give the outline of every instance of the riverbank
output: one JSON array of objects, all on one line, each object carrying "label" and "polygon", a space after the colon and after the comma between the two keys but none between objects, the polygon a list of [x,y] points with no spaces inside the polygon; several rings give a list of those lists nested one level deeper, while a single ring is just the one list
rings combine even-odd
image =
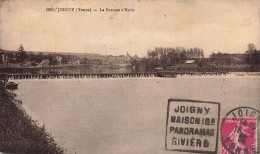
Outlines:
[{"label": "riverbank", "polygon": [[63,149],[58,146],[54,141],[51,135],[46,132],[44,126],[40,128],[37,124],[36,121],[32,120],[30,116],[26,114],[20,104],[23,103],[16,99],[14,94],[6,90],[2,87],[0,87],[0,139],[1,137],[0,144],[0,151],[3,152],[13,153],[40,154],[60,154],[64,153]]}]

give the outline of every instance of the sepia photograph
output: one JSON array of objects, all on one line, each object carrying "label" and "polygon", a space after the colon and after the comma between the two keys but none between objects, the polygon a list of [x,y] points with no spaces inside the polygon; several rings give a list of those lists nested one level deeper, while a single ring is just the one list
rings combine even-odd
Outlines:
[{"label": "sepia photograph", "polygon": [[215,154],[260,154],[260,8],[260,0],[95,0],[0,0],[0,153],[14,154],[190,154],[194,153]]}]

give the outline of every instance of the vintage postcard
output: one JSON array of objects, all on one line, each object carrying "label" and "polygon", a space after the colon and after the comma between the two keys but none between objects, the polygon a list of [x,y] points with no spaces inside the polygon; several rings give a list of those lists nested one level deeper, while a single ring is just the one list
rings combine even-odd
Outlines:
[{"label": "vintage postcard", "polygon": [[0,153],[46,154],[173,154],[189,154],[194,153],[217,154],[260,154],[260,128],[259,124],[260,114],[260,0],[102,0],[0,0]]}]

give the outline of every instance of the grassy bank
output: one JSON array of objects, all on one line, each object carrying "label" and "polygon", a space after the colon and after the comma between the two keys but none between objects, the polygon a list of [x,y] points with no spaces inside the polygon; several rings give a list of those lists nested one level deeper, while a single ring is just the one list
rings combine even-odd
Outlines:
[{"label": "grassy bank", "polygon": [[63,149],[62,149],[56,144],[51,136],[45,131],[44,127],[38,127],[35,121],[31,119],[31,117],[27,115],[20,105],[22,103],[16,99],[14,94],[6,90],[0,86],[0,151],[3,152],[13,153],[40,154],[60,154],[64,153]]}]

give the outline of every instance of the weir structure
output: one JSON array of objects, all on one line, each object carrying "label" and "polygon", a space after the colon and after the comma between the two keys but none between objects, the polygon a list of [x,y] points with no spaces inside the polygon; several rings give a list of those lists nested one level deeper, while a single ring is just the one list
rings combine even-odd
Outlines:
[{"label": "weir structure", "polygon": [[145,73],[108,73],[88,74],[6,74],[6,78],[12,80],[34,79],[62,79],[81,78],[123,78],[142,77],[164,77],[173,78],[177,76],[177,75],[181,76],[185,75],[194,76],[203,76],[208,75],[206,76],[219,75],[225,75],[228,73],[226,72],[176,72],[171,75],[173,76],[169,76],[167,73],[169,72],[147,72]]}]

